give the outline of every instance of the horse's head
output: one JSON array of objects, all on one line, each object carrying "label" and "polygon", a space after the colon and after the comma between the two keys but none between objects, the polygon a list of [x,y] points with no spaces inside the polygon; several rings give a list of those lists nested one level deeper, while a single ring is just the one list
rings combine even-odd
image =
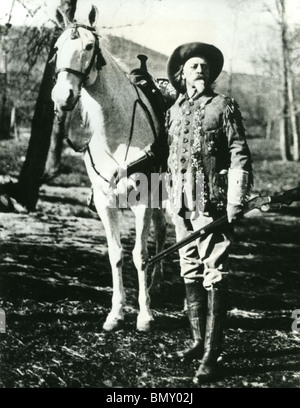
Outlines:
[{"label": "horse's head", "polygon": [[56,53],[54,58],[56,65],[56,83],[52,91],[52,97],[57,111],[68,111],[73,110],[79,98],[81,89],[84,86],[93,84],[95,82],[98,72],[105,63],[103,56],[102,56],[99,44],[99,38],[95,28],[98,13],[96,8],[93,5],[88,17],[88,21],[75,20],[71,23],[61,14],[61,21],[64,21],[64,31],[58,39],[55,45]]}]

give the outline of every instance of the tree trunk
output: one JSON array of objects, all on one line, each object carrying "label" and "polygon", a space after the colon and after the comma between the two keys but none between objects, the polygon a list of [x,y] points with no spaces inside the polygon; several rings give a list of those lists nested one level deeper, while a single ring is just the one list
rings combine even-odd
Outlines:
[{"label": "tree trunk", "polygon": [[289,133],[289,97],[288,84],[289,62],[288,48],[287,31],[286,15],[285,4],[285,0],[279,0],[278,5],[280,6],[281,20],[281,38],[283,61],[283,100],[282,117],[280,121],[280,145],[282,160],[287,161],[292,159],[290,150]]},{"label": "tree trunk", "polygon": [[8,28],[4,28],[0,27],[0,93],[1,97],[0,102],[0,134],[1,138],[9,138],[9,122],[8,120],[9,116],[7,104],[7,52],[3,46],[3,42],[5,42],[5,38],[8,32]]},{"label": "tree trunk", "polygon": [[290,110],[291,124],[293,139],[293,157],[294,161],[299,161],[299,137],[297,125],[296,109],[295,104],[293,90],[293,85],[291,75],[289,72],[288,79],[288,84],[289,104]]},{"label": "tree trunk", "polygon": [[272,134],[272,130],[273,120],[270,118],[268,118],[267,121],[266,132],[265,137],[267,140],[271,140]]},{"label": "tree trunk", "polygon": [[[43,181],[44,170],[49,150],[52,131],[54,129],[55,138],[60,130],[57,126],[53,127],[54,115],[54,105],[51,98],[51,93],[53,85],[54,69],[53,65],[48,63],[52,57],[54,52],[54,45],[59,34],[58,30],[56,30],[51,46],[50,52],[44,72],[35,109],[31,131],[31,135],[27,152],[26,158],[19,177],[18,183],[12,187],[11,193],[13,197],[30,211],[35,211],[39,193],[39,189]],[[75,13],[77,0],[61,0],[60,7],[64,12],[70,21],[73,19]]]},{"label": "tree trunk", "polygon": [[288,133],[288,122],[286,117],[284,117],[280,119],[280,145],[281,157],[283,161],[289,161],[291,158],[290,154],[289,143],[287,139]]}]

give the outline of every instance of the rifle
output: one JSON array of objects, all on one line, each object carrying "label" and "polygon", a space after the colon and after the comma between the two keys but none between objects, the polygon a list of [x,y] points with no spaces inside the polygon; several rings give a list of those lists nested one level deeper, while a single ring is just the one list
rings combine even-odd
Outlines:
[{"label": "rifle", "polygon": [[[268,212],[273,207],[277,205],[280,207],[284,204],[285,205],[290,205],[296,201],[300,201],[300,187],[285,191],[281,194],[276,195],[272,196],[257,196],[253,198],[246,202],[244,206],[242,215],[243,215],[255,209],[258,209],[263,212]],[[178,242],[162,251],[149,259],[148,265],[153,264],[182,247],[195,240],[200,237],[207,235],[213,232],[220,227],[228,223],[227,215],[224,215],[199,230],[194,232],[187,237]]]}]

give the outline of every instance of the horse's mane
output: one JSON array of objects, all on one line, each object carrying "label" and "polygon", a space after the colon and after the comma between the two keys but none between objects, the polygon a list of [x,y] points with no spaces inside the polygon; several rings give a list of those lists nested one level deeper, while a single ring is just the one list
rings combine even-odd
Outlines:
[{"label": "horse's mane", "polygon": [[[81,115],[83,124],[88,131],[93,135],[97,135],[97,139],[101,138],[102,150],[107,151],[115,151],[117,146],[125,143],[124,134],[129,134],[132,120],[132,113],[128,107],[130,106],[134,107],[136,102],[137,94],[133,86],[130,81],[129,74],[130,70],[121,58],[117,57],[110,52],[110,43],[109,38],[100,36],[99,45],[103,56],[107,63],[100,72],[98,77],[95,83],[91,85],[91,90],[82,89],[81,96]],[[145,118],[145,112],[141,109],[137,109],[136,121],[143,130],[141,133],[134,131],[134,146],[140,148],[140,146],[145,147],[151,137],[149,124]],[[108,131],[110,135],[110,139],[105,137]],[[118,120],[115,118],[122,118],[122,122]],[[107,148],[103,145],[107,142]]]},{"label": "horse's mane", "polygon": [[129,75],[130,70],[126,63],[119,57],[111,53],[110,48],[110,40],[108,36],[102,36],[101,34],[100,39],[100,48],[105,48],[112,58],[117,64],[125,74]]},{"label": "horse's mane", "polygon": [[125,62],[122,59],[111,54],[112,57],[119,66],[121,69],[125,74],[129,74],[129,69]]},{"label": "horse's mane", "polygon": [[[87,92],[83,88],[81,98],[81,112],[83,125],[90,130],[91,133],[94,133],[98,130],[104,127],[102,111],[102,107],[91,98],[89,96]],[[100,50],[104,51],[104,55],[108,54],[109,58],[115,63],[120,70],[125,76],[129,77],[129,69],[122,59],[114,55],[110,51],[110,42],[108,37],[100,35]]]}]

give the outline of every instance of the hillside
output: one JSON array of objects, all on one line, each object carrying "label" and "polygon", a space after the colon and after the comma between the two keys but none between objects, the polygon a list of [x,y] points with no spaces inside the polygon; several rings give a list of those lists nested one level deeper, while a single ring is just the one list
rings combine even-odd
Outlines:
[{"label": "hillside", "polygon": [[108,36],[108,48],[111,53],[116,56],[123,60],[130,70],[139,67],[139,61],[136,57],[140,54],[144,54],[148,57],[147,66],[149,71],[153,76],[158,77],[162,76],[165,77],[167,76],[166,72],[167,56],[124,38],[113,36]]},{"label": "hillside", "polygon": [[[135,57],[139,54],[143,54],[148,57],[147,66],[149,71],[153,76],[158,77],[167,77],[166,67],[167,65],[168,56],[160,53],[124,38],[113,36],[108,36],[107,39],[108,43],[107,46],[110,52],[114,55],[120,58],[128,67],[131,70],[139,66],[139,60]],[[225,94],[228,87],[228,75],[224,70],[218,79],[218,83],[216,85],[216,90]],[[244,78],[248,75],[242,75],[238,74]]]},{"label": "hillside", "polygon": [[[139,67],[139,61],[136,57],[140,54],[144,54],[148,57],[147,66],[150,73],[155,77],[167,77],[167,73],[166,71],[168,56],[155,51],[142,45],[120,37],[112,36],[108,36],[106,46],[111,53],[121,59],[127,66],[129,70]],[[244,110],[249,110],[249,105],[255,104],[257,97],[256,95],[261,92],[261,81],[252,75],[240,73],[233,73],[231,81],[231,96],[237,99]],[[222,71],[215,85],[215,92],[227,94],[229,93],[230,80],[229,75],[226,71]],[[244,115],[248,119],[250,116],[248,112]]]},{"label": "hillside", "polygon": [[[25,126],[30,126],[30,121],[33,115],[35,103],[44,69],[47,53],[47,49],[51,36],[49,32],[44,33],[48,41],[44,40],[44,48],[37,59],[32,54],[33,50],[27,39],[42,33],[32,32],[28,28],[24,36],[25,28],[19,27],[14,27],[11,38],[9,40],[9,49],[14,49],[14,53],[8,53],[9,64],[8,67],[8,85],[9,105],[13,102],[18,108],[20,120]],[[245,116],[248,126],[257,126],[261,129],[265,126],[264,105],[264,100],[259,97],[263,94],[267,95],[266,85],[261,78],[256,77],[244,74],[233,74],[230,82],[228,73],[223,71],[217,81],[215,88],[217,92],[228,94],[237,99]],[[128,67],[129,71],[135,68],[139,67],[140,63],[136,57],[140,54],[145,54],[148,58],[147,64],[149,72],[155,77],[167,77],[166,70],[168,56],[121,37],[109,35],[101,40],[111,53],[122,60]],[[228,89],[231,81],[231,91]],[[259,129],[258,134],[262,133]]]},{"label": "hillside", "polygon": [[[247,74],[239,73],[233,73],[230,82],[230,74],[223,70],[215,85],[215,91],[219,93],[229,95],[237,100],[243,112],[243,116],[248,129],[248,133],[254,136],[262,133],[261,127],[265,126],[264,110],[261,105],[260,94],[263,93],[263,79],[259,77]],[[119,58],[127,65],[129,70],[139,67],[139,60],[136,58],[138,54],[144,54],[148,56],[147,66],[150,73],[155,77],[167,77],[166,69],[168,56],[160,53],[124,38],[113,36],[108,36],[106,46],[111,53]]]}]

